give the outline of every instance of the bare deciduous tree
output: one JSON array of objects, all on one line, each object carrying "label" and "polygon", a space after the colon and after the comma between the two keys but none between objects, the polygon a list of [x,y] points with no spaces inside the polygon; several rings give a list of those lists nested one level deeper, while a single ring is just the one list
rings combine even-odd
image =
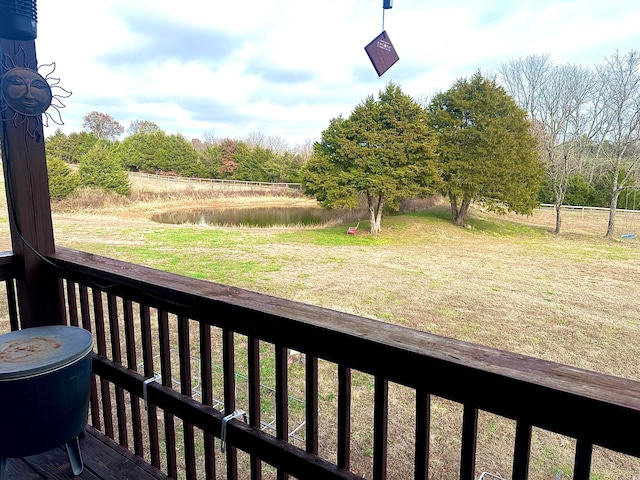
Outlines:
[{"label": "bare deciduous tree", "polygon": [[95,111],[92,111],[83,118],[83,126],[84,130],[93,133],[100,139],[113,140],[118,136],[125,132],[121,124],[114,119],[114,118],[107,114]]},{"label": "bare deciduous tree", "polygon": [[499,78],[505,86],[507,90],[520,106],[529,112],[532,119],[537,119],[538,113],[538,107],[540,100],[540,92],[548,78],[548,73],[552,68],[553,65],[549,54],[538,54],[512,60],[501,65],[499,71]]},{"label": "bare deciduous tree", "polygon": [[581,66],[571,65],[555,66],[549,73],[549,79],[543,86],[541,93],[542,100],[539,110],[540,118],[548,130],[548,137],[549,141],[544,147],[547,157],[547,170],[552,181],[556,210],[556,233],[560,233],[562,224],[561,209],[566,193],[571,175],[580,171],[580,167],[584,143],[579,140],[583,138],[591,138],[595,132],[586,128],[592,124],[585,120],[586,107],[591,102],[594,83],[593,72],[589,69]]},{"label": "bare deciduous tree", "polygon": [[556,220],[555,233],[560,233],[562,224],[562,207],[571,175],[579,170],[584,149],[583,138],[591,138],[594,134],[594,122],[587,119],[587,114],[592,103],[595,82],[593,72],[588,68],[572,65],[554,66],[547,55],[532,55],[505,63],[500,67],[500,77],[510,94],[514,97],[521,107],[526,109],[532,122],[532,130],[538,139],[540,153],[546,167],[547,175],[551,182],[556,212]]},{"label": "bare deciduous tree", "polygon": [[289,143],[282,137],[278,135],[267,135],[257,132],[250,132],[245,141],[247,145],[254,148],[257,147],[267,149],[278,155],[283,155],[290,150]]},{"label": "bare deciduous tree", "polygon": [[161,131],[160,127],[156,123],[152,121],[146,120],[132,120],[127,130],[128,133],[132,135],[142,133],[155,133]]},{"label": "bare deciduous tree", "polygon": [[310,139],[306,139],[303,143],[296,145],[293,150],[296,157],[297,162],[301,165],[306,164],[309,159],[312,155],[314,146],[314,141]]},{"label": "bare deciduous tree", "polygon": [[247,136],[246,141],[247,145],[253,148],[257,147],[266,148],[266,138],[264,134],[259,132],[250,132]]},{"label": "bare deciduous tree", "polygon": [[217,139],[213,132],[209,131],[205,131],[203,134],[203,139],[205,146],[206,147],[215,145],[219,143],[219,139]]},{"label": "bare deciduous tree", "polygon": [[283,155],[290,150],[290,146],[286,139],[278,135],[270,135],[265,138],[266,144],[266,148],[270,149],[274,153],[279,155]]},{"label": "bare deciduous tree", "polygon": [[599,146],[598,154],[605,158],[608,164],[608,171],[611,176],[611,192],[609,218],[606,236],[611,239],[614,235],[617,203],[621,192],[634,185],[633,179],[638,172],[640,165],[640,156],[638,146],[640,142],[640,52],[632,50],[625,55],[621,55],[617,52],[605,59],[604,63],[596,67],[600,83],[600,93],[603,97],[601,115],[602,121],[599,128],[597,142]]}]

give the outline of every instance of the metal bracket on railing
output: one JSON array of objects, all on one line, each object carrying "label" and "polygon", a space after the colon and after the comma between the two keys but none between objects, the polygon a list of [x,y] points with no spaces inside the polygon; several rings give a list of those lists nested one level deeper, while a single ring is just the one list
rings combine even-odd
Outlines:
[{"label": "metal bracket on railing", "polygon": [[145,409],[145,411],[148,410],[147,389],[148,384],[152,382],[156,381],[162,377],[158,374],[154,375],[154,376],[147,379],[143,382],[142,392],[143,394],[143,398]]},{"label": "metal bracket on railing", "polygon": [[221,428],[221,452],[224,453],[226,446],[226,434],[227,424],[229,420],[237,418],[243,415],[244,419],[244,423],[248,423],[247,419],[247,415],[245,411],[239,409],[228,415],[223,418]]}]

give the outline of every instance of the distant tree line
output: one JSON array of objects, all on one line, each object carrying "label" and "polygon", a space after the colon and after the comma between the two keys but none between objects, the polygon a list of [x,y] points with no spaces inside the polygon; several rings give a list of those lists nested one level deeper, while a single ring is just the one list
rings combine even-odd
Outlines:
[{"label": "distant tree line", "polygon": [[[291,149],[282,138],[254,133],[244,140],[226,138],[218,139],[207,133],[204,141],[199,139],[188,140],[180,134],[168,134],[162,131],[156,123],[146,120],[133,120],[127,130],[128,136],[121,141],[116,138],[126,131],[115,119],[101,112],[92,112],[84,117],[83,131],[66,134],[59,129],[45,140],[52,194],[52,198],[63,198],[83,186],[92,186],[127,194],[130,189],[126,173],[130,171],[191,177],[270,182],[299,183],[301,168],[311,154],[311,141]],[[78,165],[77,175],[63,167],[59,162]]]}]

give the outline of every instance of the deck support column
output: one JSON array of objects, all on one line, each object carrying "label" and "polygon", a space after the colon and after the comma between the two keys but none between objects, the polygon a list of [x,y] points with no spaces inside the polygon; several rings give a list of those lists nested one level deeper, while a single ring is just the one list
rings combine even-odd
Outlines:
[{"label": "deck support column", "polygon": [[[2,158],[13,254],[17,256],[17,296],[22,328],[41,325],[62,324],[64,319],[60,297],[59,280],[52,269],[42,257],[55,252],[43,129],[41,119],[36,116],[27,116],[14,110],[3,101],[0,111],[1,117],[0,121],[2,150]],[[35,42],[0,39],[0,74],[3,78],[5,73],[12,68],[19,67],[37,69]]]}]

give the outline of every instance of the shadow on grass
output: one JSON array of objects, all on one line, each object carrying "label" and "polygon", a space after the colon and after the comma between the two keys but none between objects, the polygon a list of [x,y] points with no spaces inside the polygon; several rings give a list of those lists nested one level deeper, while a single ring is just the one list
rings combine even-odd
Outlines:
[{"label": "shadow on grass", "polygon": [[[467,217],[466,222],[470,228],[456,227],[464,231],[471,233],[480,233],[498,237],[508,237],[522,235],[528,235],[541,236],[549,233],[547,228],[528,225],[512,221],[504,217],[496,216],[489,217],[488,215],[478,211],[471,211]],[[448,206],[439,206],[428,210],[411,214],[411,216],[415,216],[431,220],[434,225],[437,221],[449,223],[453,226],[451,213]]]},{"label": "shadow on grass", "polygon": [[335,226],[315,228],[284,232],[277,235],[278,239],[285,242],[304,243],[327,246],[384,246],[394,244],[420,244],[430,237],[437,236],[448,230],[449,234],[470,235],[487,235],[493,237],[506,237],[529,236],[538,237],[549,235],[547,229],[512,221],[508,219],[477,211],[471,212],[467,219],[468,228],[458,227],[453,224],[450,210],[448,205],[438,205],[419,212],[391,214],[385,214],[382,219],[382,232],[378,235],[369,234],[370,223],[361,221],[356,235],[347,235],[347,228],[356,224],[346,223]]},{"label": "shadow on grass", "polygon": [[467,223],[471,226],[471,230],[477,232],[487,234],[498,237],[507,237],[523,235],[543,236],[549,234],[548,228],[527,225],[501,218],[485,218],[474,216],[470,216]]}]

